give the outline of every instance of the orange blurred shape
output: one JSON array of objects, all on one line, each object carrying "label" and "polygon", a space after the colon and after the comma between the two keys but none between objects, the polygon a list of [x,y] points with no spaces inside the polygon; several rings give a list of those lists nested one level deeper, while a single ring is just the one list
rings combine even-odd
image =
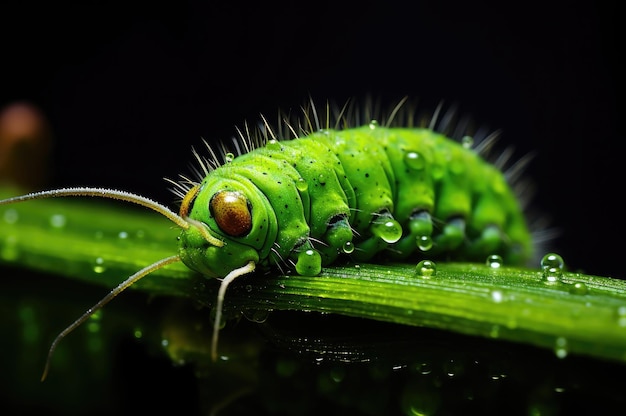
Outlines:
[{"label": "orange blurred shape", "polygon": [[26,191],[41,189],[47,181],[49,173],[49,162],[52,145],[51,130],[47,119],[37,107],[27,102],[14,102],[4,107],[0,112],[0,183],[9,184],[19,187]]}]

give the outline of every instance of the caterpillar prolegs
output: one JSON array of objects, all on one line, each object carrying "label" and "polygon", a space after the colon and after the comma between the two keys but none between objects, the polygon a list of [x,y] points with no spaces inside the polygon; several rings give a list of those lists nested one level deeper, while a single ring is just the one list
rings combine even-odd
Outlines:
[{"label": "caterpillar prolegs", "polygon": [[[434,123],[427,127],[395,127],[400,123],[399,110],[409,120],[401,102],[383,123],[371,118],[363,125],[352,128],[341,111],[332,124],[327,113],[325,122],[321,122],[314,106],[307,107],[299,121],[282,121],[275,132],[266,121],[252,133],[247,129],[234,139],[235,153],[222,148],[221,157],[208,145],[210,157],[203,157],[193,151],[201,169],[195,168],[196,180],[183,176],[180,182],[170,181],[175,185],[174,192],[182,198],[179,214],[142,196],[107,189],[73,188],[41,192],[4,200],[0,204],[54,196],[97,196],[124,200],[145,206],[164,215],[181,227],[179,253],[147,267],[127,279],[56,338],[49,352],[49,359],[60,340],[123,290],[150,272],[177,260],[208,277],[222,278],[217,298],[212,353],[217,356],[217,336],[226,289],[233,280],[260,267],[308,275],[318,275],[323,266],[331,265],[342,258],[355,262],[418,257],[484,261],[487,256],[498,253],[509,264],[522,264],[533,256],[532,238],[518,200],[500,167],[487,162],[476,151],[433,130]],[[489,147],[493,142],[487,140],[477,147]]]}]

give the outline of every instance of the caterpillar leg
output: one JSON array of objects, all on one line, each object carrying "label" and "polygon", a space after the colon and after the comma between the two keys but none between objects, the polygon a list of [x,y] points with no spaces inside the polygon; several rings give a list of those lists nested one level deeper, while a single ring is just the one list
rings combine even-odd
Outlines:
[{"label": "caterpillar leg", "polygon": [[415,252],[417,247],[418,252],[423,252],[424,256],[435,255],[446,252],[464,250],[468,257],[478,260],[481,256],[500,252],[508,236],[504,233],[502,224],[490,224],[483,227],[476,238],[468,238],[467,221],[460,216],[452,218],[441,228],[442,232],[434,234],[432,216],[425,210],[419,210],[410,216],[407,224],[405,236],[395,245],[391,256],[396,259],[405,259]]},{"label": "caterpillar leg", "polygon": [[494,253],[499,252],[502,245],[506,237],[499,226],[495,225],[491,225],[486,227],[485,227],[479,237],[472,242],[468,251],[470,255],[476,255]]},{"label": "caterpillar leg", "polygon": [[482,259],[491,254],[506,254],[510,247],[511,240],[507,228],[510,218],[507,214],[507,211],[501,207],[506,206],[506,200],[500,193],[490,190],[482,193],[475,203],[471,217],[468,223],[468,241],[466,249],[467,255],[473,259]]},{"label": "caterpillar leg", "polygon": [[[321,268],[323,264],[330,264],[341,254],[351,254],[354,250],[354,246],[352,242],[354,235],[346,214],[340,214],[332,217],[327,223],[327,227],[326,232],[321,239],[315,238],[309,238],[303,241],[293,252],[291,257],[295,264],[295,269],[298,274],[303,275],[315,276],[321,272]],[[319,244],[315,249],[313,245],[316,240]]]},{"label": "caterpillar leg", "polygon": [[328,245],[318,248],[318,250],[322,256],[323,264],[331,264],[341,254],[351,254],[354,250],[354,246],[352,242],[354,237],[353,231],[349,222],[348,216],[343,214],[332,217],[328,222],[326,233],[322,237],[322,241]]},{"label": "caterpillar leg", "polygon": [[494,254],[499,253],[507,237],[503,232],[501,226],[496,224],[491,224],[482,228],[482,230],[471,232],[472,236],[469,235],[467,221],[460,217],[450,219],[444,226],[441,233],[434,238],[434,243],[432,253],[437,254],[456,251],[469,259],[478,260],[490,254]]},{"label": "caterpillar leg", "polygon": [[402,227],[399,222],[395,219],[389,211],[385,210],[373,216],[373,220],[370,224],[369,233],[373,236],[358,243],[353,257],[358,261],[367,261],[377,253],[387,248],[390,244],[394,244],[400,240],[403,232]]},{"label": "caterpillar leg", "polygon": [[434,240],[434,249],[436,252],[447,251],[453,251],[459,248],[463,243],[466,237],[466,221],[461,217],[455,217],[449,219],[443,227],[441,234],[437,235]]},{"label": "caterpillar leg", "polygon": [[306,240],[305,243],[299,246],[292,255],[295,261],[295,269],[298,274],[304,276],[316,276],[321,272],[322,266],[322,258],[319,251],[313,248],[310,240]]},{"label": "caterpillar leg", "polygon": [[417,210],[409,217],[407,229],[408,233],[399,241],[395,245],[391,255],[394,259],[403,259],[409,256],[415,252],[416,248],[420,251],[427,252],[433,247],[433,236],[432,238],[433,229],[432,218],[429,212],[425,210]]}]

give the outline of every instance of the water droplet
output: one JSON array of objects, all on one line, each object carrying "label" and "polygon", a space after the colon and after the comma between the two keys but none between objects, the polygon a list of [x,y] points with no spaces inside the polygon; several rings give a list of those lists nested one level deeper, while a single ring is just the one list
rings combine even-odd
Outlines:
[{"label": "water droplet", "polygon": [[295,268],[297,273],[304,276],[314,276],[318,275],[321,271],[321,255],[317,251],[312,249],[308,249],[299,253]]},{"label": "water droplet", "polygon": [[377,120],[371,120],[369,124],[369,128],[373,130],[373,129],[377,128],[379,124]]},{"label": "water droplet", "polygon": [[503,258],[500,256],[495,254],[487,257],[486,261],[486,265],[490,267],[490,268],[497,269],[503,266]]},{"label": "water droplet", "polygon": [[566,357],[568,355],[568,351],[567,340],[565,337],[559,337],[556,339],[554,351],[557,357],[562,359]]},{"label": "water droplet", "polygon": [[561,256],[557,254],[553,253],[547,253],[541,260],[541,267],[544,281],[547,283],[558,283],[562,275],[564,266],[564,262]]},{"label": "water droplet", "polygon": [[4,212],[3,216],[3,220],[8,224],[15,224],[19,219],[19,215],[16,209],[8,209]]},{"label": "water droplet", "polygon": [[427,375],[432,373],[432,368],[430,364],[428,363],[420,363],[422,364],[418,365],[418,371],[423,375]]},{"label": "water droplet", "polygon": [[161,346],[165,348],[167,348],[169,345],[169,340],[165,338],[164,337],[161,341]]},{"label": "water droplet", "polygon": [[118,238],[121,239],[127,239],[129,235],[128,234],[126,231],[122,231],[118,233]]},{"label": "water droplet", "polygon": [[133,332],[133,336],[137,339],[141,339],[143,336],[143,332],[141,328],[135,328]]},{"label": "water droplet", "polygon": [[417,264],[416,269],[416,273],[421,277],[425,278],[429,278],[435,275],[436,273],[436,263],[430,260],[422,260]]},{"label": "water droplet", "polygon": [[433,245],[433,241],[431,236],[433,231],[431,215],[426,210],[422,210],[411,215],[408,226],[409,232],[413,235],[415,235],[417,247],[422,251],[427,251],[431,249]]},{"label": "water droplet", "polygon": [[425,166],[425,160],[424,156],[420,153],[415,151],[409,151],[405,153],[404,160],[405,164],[411,169],[416,170],[423,170]]},{"label": "water droplet", "polygon": [[589,290],[586,284],[582,282],[576,282],[570,285],[569,291],[570,293],[578,295],[584,295],[588,294]]},{"label": "water droplet", "polygon": [[451,378],[457,377],[465,372],[464,364],[457,360],[451,359],[443,363],[443,369],[447,376]]},{"label": "water droplet", "polygon": [[474,141],[473,137],[469,136],[464,136],[461,138],[461,142],[462,146],[466,149],[469,149],[473,146],[474,142]]},{"label": "water droplet", "polygon": [[490,292],[492,300],[496,303],[501,303],[504,299],[504,295],[502,291],[500,290],[494,290]]},{"label": "water droplet", "polygon": [[235,155],[231,152],[227,152],[226,154],[225,152],[224,159],[225,163],[231,163],[235,157]]},{"label": "water droplet", "polygon": [[308,187],[308,184],[305,179],[301,178],[299,178],[296,182],[296,189],[297,187],[298,191],[303,192],[307,191]]},{"label": "water droplet", "polygon": [[349,254],[353,252],[354,252],[355,247],[353,243],[350,241],[348,241],[344,243],[342,249],[344,253]]},{"label": "water droplet", "polygon": [[99,274],[104,272],[105,270],[106,272],[106,268],[104,265],[104,259],[101,257],[99,257],[95,259],[95,263],[93,268],[94,272]]},{"label": "water droplet", "polygon": [[542,269],[549,268],[556,269],[562,271],[564,267],[564,262],[561,256],[555,253],[549,253],[543,256],[541,261],[541,265]]},{"label": "water droplet", "polygon": [[416,237],[417,247],[422,251],[429,251],[433,246],[433,241],[431,236],[429,235],[419,235]]},{"label": "water droplet", "polygon": [[50,226],[57,229],[61,229],[65,227],[67,220],[65,216],[61,214],[55,214],[50,217],[49,222]]},{"label": "water droplet", "polygon": [[245,288],[248,293],[252,292],[253,288],[251,284],[250,286],[249,284],[245,286]]},{"label": "water droplet", "polygon": [[397,242],[402,236],[402,227],[394,218],[389,215],[382,215],[372,223],[371,230],[374,235],[380,238],[387,243],[391,244]]}]

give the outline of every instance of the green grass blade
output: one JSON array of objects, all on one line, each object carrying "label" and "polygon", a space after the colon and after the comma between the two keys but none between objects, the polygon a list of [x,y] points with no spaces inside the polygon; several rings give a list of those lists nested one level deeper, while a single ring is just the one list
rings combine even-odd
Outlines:
[{"label": "green grass blade", "polygon": [[[244,309],[317,311],[365,318],[408,325],[429,327],[489,338],[519,342],[551,349],[560,357],[572,353],[626,362],[626,282],[615,279],[565,272],[554,283],[544,279],[541,270],[502,267],[495,269],[485,265],[439,262],[435,275],[421,276],[413,265],[365,265],[326,268],[320,276],[245,276],[233,284],[226,295],[226,309],[237,312]],[[0,261],[5,264],[37,269],[106,286],[111,288],[142,267],[177,252],[176,238],[179,232],[168,221],[153,214],[102,202],[67,200],[47,200],[0,207]],[[215,298],[217,281],[204,279],[191,272],[183,264],[175,264],[146,277],[137,284],[137,288],[151,293],[194,298],[210,305]]]}]

